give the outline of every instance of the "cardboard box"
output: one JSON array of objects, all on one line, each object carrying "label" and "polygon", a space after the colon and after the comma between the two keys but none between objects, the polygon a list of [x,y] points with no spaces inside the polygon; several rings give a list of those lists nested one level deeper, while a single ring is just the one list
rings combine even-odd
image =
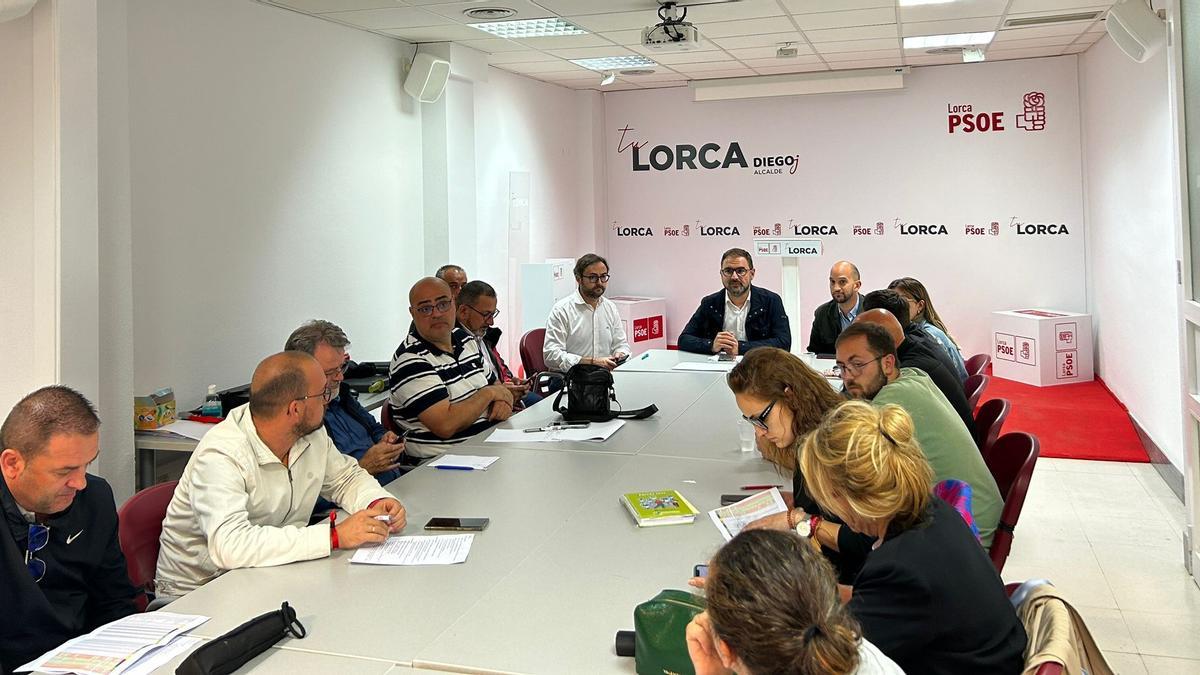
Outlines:
[{"label": "cardboard box", "polygon": [[163,388],[147,396],[139,396],[134,398],[134,425],[136,430],[149,430],[156,429],[176,421],[176,402],[172,388]]}]

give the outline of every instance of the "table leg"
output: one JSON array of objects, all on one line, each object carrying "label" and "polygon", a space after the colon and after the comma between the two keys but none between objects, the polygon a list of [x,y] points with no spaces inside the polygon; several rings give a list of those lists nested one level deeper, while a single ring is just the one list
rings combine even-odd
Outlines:
[{"label": "table leg", "polygon": [[156,459],[155,450],[151,449],[138,449],[137,466],[137,476],[135,477],[136,487],[139,491],[154,484],[156,475]]}]

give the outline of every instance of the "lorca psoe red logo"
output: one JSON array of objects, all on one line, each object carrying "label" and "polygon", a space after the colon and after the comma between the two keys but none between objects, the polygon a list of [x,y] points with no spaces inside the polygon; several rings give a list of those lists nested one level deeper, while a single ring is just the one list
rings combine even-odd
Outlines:
[{"label": "lorca psoe red logo", "polygon": [[1044,129],[1046,124],[1045,93],[1034,91],[1025,94],[1023,100],[1024,112],[1016,117],[1017,127],[1028,131],[1040,131]]}]

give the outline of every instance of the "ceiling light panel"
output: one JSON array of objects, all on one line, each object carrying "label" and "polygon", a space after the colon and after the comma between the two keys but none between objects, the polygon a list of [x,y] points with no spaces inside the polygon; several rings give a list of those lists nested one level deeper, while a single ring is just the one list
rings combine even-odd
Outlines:
[{"label": "ceiling light panel", "polygon": [[540,37],[581,35],[588,34],[585,30],[559,17],[493,22],[473,23],[467,24],[474,28],[501,37],[510,39]]},{"label": "ceiling light panel", "polygon": [[995,36],[995,31],[988,32],[968,33],[906,37],[904,39],[904,49],[923,49],[939,47],[950,47],[974,45],[988,45]]},{"label": "ceiling light panel", "polygon": [[582,67],[597,71],[618,70],[636,68],[654,67],[658,63],[643,56],[633,55],[616,56],[593,58],[575,59],[570,62]]}]

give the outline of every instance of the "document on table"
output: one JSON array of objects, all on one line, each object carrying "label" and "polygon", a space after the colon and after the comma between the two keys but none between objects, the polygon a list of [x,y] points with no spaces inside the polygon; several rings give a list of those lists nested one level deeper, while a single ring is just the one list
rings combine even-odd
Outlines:
[{"label": "document on table", "polygon": [[70,640],[17,670],[50,673],[77,673],[81,675],[116,675],[130,669],[142,657],[170,644],[182,633],[206,622],[208,617],[159,611],[128,616],[100,627],[90,633]]},{"label": "document on table", "polygon": [[730,540],[750,523],[763,517],[785,512],[787,508],[778,489],[773,487],[769,490],[757,493],[735,503],[709,511],[710,517],[727,542]]},{"label": "document on table", "polygon": [[617,419],[606,422],[591,422],[588,427],[580,429],[571,429],[565,428],[536,432],[527,432],[522,429],[496,429],[484,442],[541,442],[564,441],[592,441],[596,442],[605,441],[624,425],[626,421]]},{"label": "document on table", "polygon": [[187,420],[179,420],[152,430],[146,430],[150,433],[168,432],[196,440],[201,440],[204,435],[215,426],[214,424],[204,423]]},{"label": "document on table", "polygon": [[500,457],[492,456],[464,456],[449,454],[445,454],[430,463],[426,466],[437,468],[441,467],[484,471],[492,464],[497,461]]},{"label": "document on table", "polygon": [[456,534],[452,535],[420,536],[393,536],[379,546],[359,548],[351,559],[350,563],[409,566],[414,565],[445,565],[461,563],[467,559],[473,540],[474,534]]},{"label": "document on table", "polygon": [[727,372],[733,368],[736,362],[732,361],[714,361],[710,360],[701,362],[681,362],[673,366],[672,370],[685,371]]}]

